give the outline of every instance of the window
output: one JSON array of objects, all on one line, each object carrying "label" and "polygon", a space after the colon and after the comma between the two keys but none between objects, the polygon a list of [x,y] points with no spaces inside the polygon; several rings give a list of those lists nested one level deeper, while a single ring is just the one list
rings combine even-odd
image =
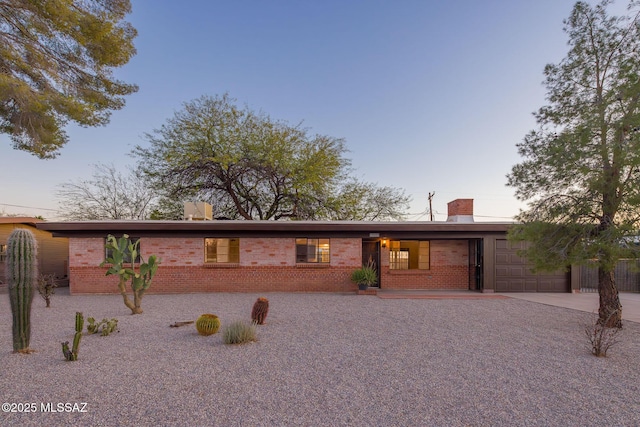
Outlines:
[{"label": "window", "polygon": [[212,263],[239,263],[239,238],[205,238],[205,262]]},{"label": "window", "polygon": [[330,239],[319,239],[297,238],[296,241],[296,263],[330,263]]},{"label": "window", "polygon": [[[129,237],[129,239],[133,244],[138,243],[137,252],[135,263],[141,263],[140,255],[141,251],[140,250],[139,242],[140,238],[136,237]],[[131,254],[127,248],[125,251],[123,263],[131,263]],[[112,250],[108,248],[105,248],[105,258],[112,258]],[[120,236],[116,239],[120,240]],[[106,237],[105,239],[105,245],[106,243]]]},{"label": "window", "polygon": [[0,244],[0,262],[5,262],[7,254],[7,245],[5,244]]},{"label": "window", "polygon": [[430,241],[408,240],[401,240],[399,241],[390,241],[390,269],[395,270],[420,269],[430,269]]}]

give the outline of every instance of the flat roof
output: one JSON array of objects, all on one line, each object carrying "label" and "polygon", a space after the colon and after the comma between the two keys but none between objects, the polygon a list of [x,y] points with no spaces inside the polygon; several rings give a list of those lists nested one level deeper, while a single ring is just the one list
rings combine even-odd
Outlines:
[{"label": "flat roof", "polygon": [[0,217],[0,224],[20,224],[31,225],[35,227],[38,223],[44,222],[43,220],[32,217],[28,217],[18,216],[16,217]]},{"label": "flat roof", "polygon": [[459,222],[395,221],[263,221],[241,220],[183,221],[127,221],[114,220],[110,221],[85,221],[39,222],[37,228],[48,231],[59,237],[92,236],[124,233],[137,236],[186,235],[230,234],[263,236],[320,234],[325,235],[338,235],[368,237],[380,237],[398,235],[428,234],[433,235],[441,234],[450,236],[459,235],[471,235],[491,233],[505,234],[513,223],[499,222],[481,222],[465,223]]}]

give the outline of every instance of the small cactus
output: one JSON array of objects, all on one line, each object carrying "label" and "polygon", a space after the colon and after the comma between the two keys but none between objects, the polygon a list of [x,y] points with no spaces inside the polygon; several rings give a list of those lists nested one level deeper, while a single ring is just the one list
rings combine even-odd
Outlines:
[{"label": "small cactus", "polygon": [[31,308],[38,274],[37,255],[37,242],[32,232],[26,229],[17,228],[9,236],[7,242],[7,258],[5,270],[13,319],[12,329],[13,333],[13,352],[28,353],[33,352],[29,348],[31,327],[30,320]]},{"label": "small cactus", "polygon": [[269,302],[267,298],[261,297],[260,296],[254,304],[252,311],[251,316],[252,321],[259,325],[263,325],[267,316],[269,308]]},{"label": "small cactus", "polygon": [[91,335],[99,332],[101,333],[101,336],[108,336],[112,332],[116,331],[117,329],[118,320],[115,318],[110,319],[103,318],[100,322],[96,322],[95,318],[90,317],[86,320],[88,321],[87,329],[87,333]]},{"label": "small cactus", "polygon": [[62,351],[64,356],[67,361],[76,361],[78,358],[80,340],[82,335],[82,331],[84,323],[83,313],[79,312],[76,312],[75,331],[72,349],[70,350],[68,341],[62,343]]},{"label": "small cactus", "polygon": [[206,336],[211,335],[216,333],[220,327],[220,321],[217,315],[211,314],[201,314],[196,321],[196,328],[199,334]]}]

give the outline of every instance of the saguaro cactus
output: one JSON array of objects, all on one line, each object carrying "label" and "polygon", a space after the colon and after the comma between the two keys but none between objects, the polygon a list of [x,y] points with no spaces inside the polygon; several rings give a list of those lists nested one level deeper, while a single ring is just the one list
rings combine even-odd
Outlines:
[{"label": "saguaro cactus", "polygon": [[32,232],[26,229],[18,228],[11,233],[7,241],[7,254],[5,275],[7,281],[13,320],[13,352],[29,353],[33,351],[29,349],[30,337],[30,316],[35,287],[38,276],[37,253],[37,242]]}]

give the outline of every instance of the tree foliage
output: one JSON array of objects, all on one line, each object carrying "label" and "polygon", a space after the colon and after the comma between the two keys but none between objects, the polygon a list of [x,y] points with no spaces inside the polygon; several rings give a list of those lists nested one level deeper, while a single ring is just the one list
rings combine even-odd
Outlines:
[{"label": "tree foliage", "polygon": [[69,120],[84,126],[104,125],[109,121],[110,111],[124,107],[124,96],[137,91],[136,86],[114,79],[112,70],[127,63],[135,53],[133,41],[137,31],[123,19],[131,11],[130,0],[46,0],[40,1],[18,0],[0,0],[0,132],[9,134],[16,149],[27,151],[41,158],[53,158],[68,139],[63,128]]},{"label": "tree foliage", "polygon": [[530,132],[518,146],[519,153],[525,160],[514,167],[508,177],[508,185],[515,187],[517,198],[529,202],[529,208],[518,216],[522,223],[511,231],[511,239],[531,241],[532,245],[524,252],[538,269],[553,269],[573,263],[595,262],[599,268],[600,320],[616,326],[621,326],[621,310],[613,272],[618,258],[638,256],[638,247],[635,243],[640,221],[640,25],[635,2],[631,2],[627,16],[610,16],[606,10],[612,1],[605,0],[593,7],[584,2],[577,2],[564,26],[569,38],[569,53],[559,64],[548,64],[544,70],[548,104],[539,109],[535,115],[539,128]]},{"label": "tree foliage", "polygon": [[236,106],[235,100],[226,95],[213,97],[205,96],[188,103],[159,129],[147,135],[148,147],[137,146],[133,153],[141,159],[140,166],[163,197],[164,206],[169,206],[176,201],[203,200],[214,205],[214,215],[235,219],[277,220],[282,219],[399,219],[409,199],[400,191],[392,188],[378,188],[371,184],[359,182],[349,176],[350,161],[344,157],[346,150],[343,139],[320,135],[310,135],[307,129],[274,120],[264,114]]},{"label": "tree foliage", "polygon": [[57,191],[57,197],[59,201],[60,216],[67,220],[140,220],[147,219],[150,215],[151,205],[155,198],[154,193],[147,184],[141,174],[133,168],[129,168],[126,175],[118,171],[114,165],[96,164],[92,179],[64,183],[60,185]]}]

